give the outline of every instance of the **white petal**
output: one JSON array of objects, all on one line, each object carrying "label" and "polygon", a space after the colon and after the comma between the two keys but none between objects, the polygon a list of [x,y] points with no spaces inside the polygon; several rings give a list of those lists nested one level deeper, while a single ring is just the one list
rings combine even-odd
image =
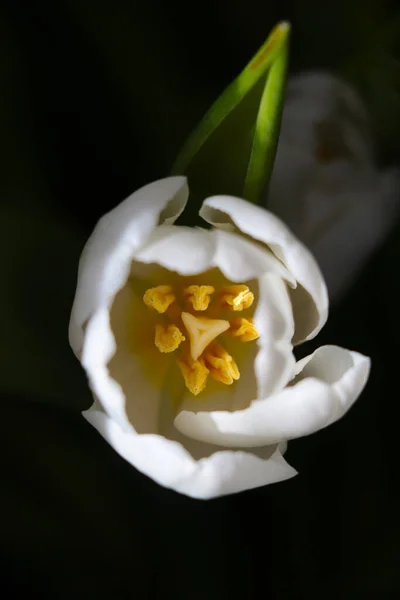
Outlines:
[{"label": "white petal", "polygon": [[260,333],[260,337],[257,341],[259,349],[255,362],[255,366],[257,381],[257,398],[264,398],[278,391],[288,383],[292,376],[295,360],[293,353],[292,339],[294,332],[294,323],[291,304],[287,289],[282,279],[275,275],[266,274],[259,279],[259,302],[253,318],[256,329]]},{"label": "white petal", "polygon": [[247,447],[268,445],[310,434],[338,420],[350,407],[360,394],[367,380],[371,361],[363,355],[334,346],[324,346],[298,363],[297,368],[298,375],[294,383],[279,393],[264,400],[255,402],[247,410],[232,412],[200,412],[196,413],[184,411],[178,414],[175,421],[177,429],[188,436],[201,441],[226,446]]},{"label": "white petal", "polygon": [[124,431],[104,413],[93,408],[82,414],[92,424],[112,447],[126,460],[140,471],[162,485],[181,493],[195,498],[206,499],[233,493],[285,480],[296,475],[296,471],[286,462],[278,448],[273,452],[267,452],[265,458],[243,451],[221,451],[196,461],[180,444],[156,435],[138,435],[134,432]]},{"label": "white petal", "polygon": [[107,307],[97,311],[89,321],[86,328],[85,337],[81,360],[82,364],[86,371],[90,387],[94,395],[99,401],[110,417],[118,422],[120,426],[127,430],[133,430],[127,418],[125,411],[125,397],[121,386],[109,376],[107,365],[115,353],[116,349],[116,343],[110,327],[110,316]]},{"label": "white petal", "polygon": [[328,298],[325,284],[318,266],[311,254],[305,247],[278,218],[266,210],[238,198],[227,196],[216,196],[206,199],[201,209],[200,214],[206,221],[218,228],[232,223],[242,232],[267,245],[284,264],[300,285],[292,292],[292,299],[296,328],[294,340],[295,344],[314,337],[326,322],[328,311]]},{"label": "white petal", "polygon": [[[276,158],[270,183],[268,187],[268,208],[283,220],[313,252],[315,257],[319,259],[310,240],[310,227],[323,234],[325,227],[320,218],[327,207],[323,197],[332,197],[332,213],[341,211],[339,195],[345,190],[351,195],[359,177],[359,171],[371,170],[372,162],[372,146],[367,113],[360,99],[352,88],[329,73],[315,71],[301,73],[289,79],[286,94]],[[318,189],[321,201],[314,202],[310,197]],[[343,189],[343,174],[348,181]],[[328,160],[324,160],[322,155],[328,152]]]},{"label": "white petal", "polygon": [[77,289],[71,316],[69,331],[70,343],[75,353],[79,356],[82,348],[84,336],[83,328],[90,317],[100,306],[109,305],[115,295],[125,282],[128,276],[133,253],[144,243],[154,227],[161,223],[172,224],[184,208],[189,194],[185,177],[170,177],[147,185],[134,193],[100,220],[85,247],[80,260]]},{"label": "white petal", "polygon": [[215,252],[215,239],[212,232],[202,229],[197,229],[179,226],[163,226],[153,230],[146,243],[140,251],[135,254],[135,260],[148,264],[152,263],[156,263],[183,276],[188,275],[194,275],[210,269],[213,265],[213,259]]},{"label": "white petal", "polygon": [[267,273],[272,273],[278,275],[292,286],[296,286],[296,281],[294,277],[282,263],[268,248],[245,238],[237,233],[233,233],[220,230],[216,230],[212,232],[216,240],[216,248],[214,260],[214,265],[218,267],[227,279],[240,283],[257,278]]},{"label": "white petal", "polygon": [[270,250],[237,234],[223,231],[209,231],[204,229],[179,226],[162,226],[154,229],[148,238],[146,243],[135,255],[135,260],[147,264],[156,263],[167,269],[174,271],[184,276],[195,275],[215,267],[230,281],[241,282],[256,278],[266,273],[275,273],[292,285],[296,286],[296,280],[292,275]]},{"label": "white petal", "polygon": [[[152,433],[158,432],[158,420],[161,397],[161,389],[160,385],[151,381],[150,377],[146,378],[144,372],[135,356],[128,352],[119,344],[117,349],[115,337],[110,325],[110,314],[106,307],[97,311],[89,321],[86,329],[81,361],[88,377],[89,384],[94,395],[99,401],[109,417],[116,421],[124,431]],[[164,368],[160,360],[159,368]]]}]

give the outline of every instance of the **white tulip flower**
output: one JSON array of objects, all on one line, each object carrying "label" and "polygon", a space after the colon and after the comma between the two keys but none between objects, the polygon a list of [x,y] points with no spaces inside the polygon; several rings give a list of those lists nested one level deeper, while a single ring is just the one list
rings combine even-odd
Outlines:
[{"label": "white tulip flower", "polygon": [[288,479],[297,473],[283,458],[288,440],[315,432],[341,418],[360,394],[369,375],[369,358],[335,346],[324,346],[296,364],[292,346],[315,336],[327,320],[328,304],[325,284],[314,258],[278,218],[266,210],[237,198],[220,195],[206,199],[199,215],[212,226],[211,230],[172,225],[184,209],[189,194],[185,177],[169,177],[141,188],[99,221],[81,256],[76,294],[70,322],[70,343],[86,372],[96,402],[83,415],[123,458],[159,484],[196,498],[211,498]]},{"label": "white tulip flower", "polygon": [[396,168],[377,168],[367,110],[356,92],[349,84],[327,72],[311,71],[292,76],[288,82],[277,153],[268,193],[268,208],[287,223],[298,238],[311,250],[321,269],[327,285],[331,302],[338,302],[344,297],[371,256],[387,236],[398,217],[400,209],[400,170]]}]

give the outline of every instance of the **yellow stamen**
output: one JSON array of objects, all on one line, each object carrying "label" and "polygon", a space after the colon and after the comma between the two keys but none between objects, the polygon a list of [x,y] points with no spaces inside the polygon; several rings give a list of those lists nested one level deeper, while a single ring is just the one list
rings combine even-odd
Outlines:
[{"label": "yellow stamen", "polygon": [[146,305],[150,308],[152,308],[161,314],[166,312],[170,305],[175,301],[175,297],[173,293],[172,286],[168,285],[161,285],[156,287],[148,289],[143,296],[143,300]]},{"label": "yellow stamen", "polygon": [[240,379],[240,374],[237,366],[231,355],[221,346],[215,342],[204,354],[204,360],[207,367],[209,368],[210,374],[214,379],[227,385],[231,385],[236,380]]},{"label": "yellow stamen", "polygon": [[252,341],[258,338],[259,334],[254,325],[252,321],[241,317],[230,320],[230,328],[228,332],[231,336],[237,337],[243,342],[247,342]]},{"label": "yellow stamen", "polygon": [[211,319],[203,317],[196,317],[186,312],[182,312],[182,320],[188,332],[190,341],[190,350],[192,359],[196,361],[205,349],[215,338],[228,329],[230,325],[227,320],[223,320]]},{"label": "yellow stamen", "polygon": [[169,353],[175,351],[179,346],[186,338],[182,334],[178,327],[172,324],[170,325],[165,325],[157,324],[155,328],[155,338],[154,342],[159,351],[163,353]]},{"label": "yellow stamen", "polygon": [[[253,341],[258,338],[259,334],[250,318],[217,319],[218,312],[232,311],[239,312],[249,308],[254,303],[254,296],[247,285],[235,284],[222,288],[218,293],[217,298],[211,306],[211,297],[216,291],[212,285],[191,285],[179,290],[187,306],[184,313],[171,285],[160,285],[149,289],[144,293],[143,300],[145,305],[163,316],[160,323],[155,325],[153,342],[160,353],[167,354],[179,350],[177,362],[188,390],[196,396],[205,389],[209,376],[226,385],[230,385],[241,377],[237,365],[232,356],[218,343],[217,338],[225,332],[243,342]],[[207,312],[207,316],[195,316],[195,312]]]},{"label": "yellow stamen", "polygon": [[214,293],[216,289],[212,286],[206,285],[191,285],[185,289],[183,293],[185,298],[192,304],[194,310],[199,311],[203,311],[207,310],[211,300],[210,295]]},{"label": "yellow stamen", "polygon": [[222,304],[231,309],[235,311],[241,311],[248,308],[253,304],[254,298],[253,294],[246,285],[233,285],[223,288],[221,296]]},{"label": "yellow stamen", "polygon": [[209,370],[205,365],[204,361],[202,358],[193,361],[189,355],[186,360],[182,358],[177,361],[179,367],[182,373],[186,386],[192,394],[197,395],[203,391],[206,386]]}]

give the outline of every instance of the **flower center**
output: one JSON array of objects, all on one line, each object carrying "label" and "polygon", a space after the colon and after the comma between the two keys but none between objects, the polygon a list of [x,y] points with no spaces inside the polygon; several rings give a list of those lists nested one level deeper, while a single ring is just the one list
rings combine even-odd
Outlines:
[{"label": "flower center", "polygon": [[[254,301],[254,295],[246,285],[233,285],[224,287],[212,298],[217,290],[211,285],[191,285],[185,288],[181,296],[186,310],[182,310],[171,285],[161,285],[147,290],[143,297],[144,304],[164,317],[166,322],[155,325],[154,344],[161,353],[170,353],[180,349],[177,361],[186,385],[190,392],[196,395],[205,389],[209,376],[223,384],[230,385],[240,377],[239,369],[233,358],[217,340],[222,333],[232,336],[245,343],[257,339],[259,335],[251,319],[241,317],[228,320],[217,318],[219,312],[226,311],[240,312],[251,307]],[[202,312],[203,316],[192,313]]]}]

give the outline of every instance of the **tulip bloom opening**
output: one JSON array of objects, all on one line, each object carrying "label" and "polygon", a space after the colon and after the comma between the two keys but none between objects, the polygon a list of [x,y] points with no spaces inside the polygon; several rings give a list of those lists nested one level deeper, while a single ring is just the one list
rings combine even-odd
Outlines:
[{"label": "tulip bloom opening", "polygon": [[326,287],[318,267],[310,253],[276,216],[239,198],[216,196],[205,200],[199,215],[212,226],[211,230],[173,225],[187,202],[188,189],[185,177],[170,177],[141,188],[99,221],[82,254],[69,334],[72,347],[84,367],[95,402],[83,415],[115,450],[131,464],[162,485],[195,498],[210,498],[288,479],[297,473],[283,458],[288,440],[313,433],[341,418],[361,393],[368,377],[370,360],[361,354],[334,346],[324,346],[296,363],[293,346],[314,337],[326,322],[328,307]]}]

